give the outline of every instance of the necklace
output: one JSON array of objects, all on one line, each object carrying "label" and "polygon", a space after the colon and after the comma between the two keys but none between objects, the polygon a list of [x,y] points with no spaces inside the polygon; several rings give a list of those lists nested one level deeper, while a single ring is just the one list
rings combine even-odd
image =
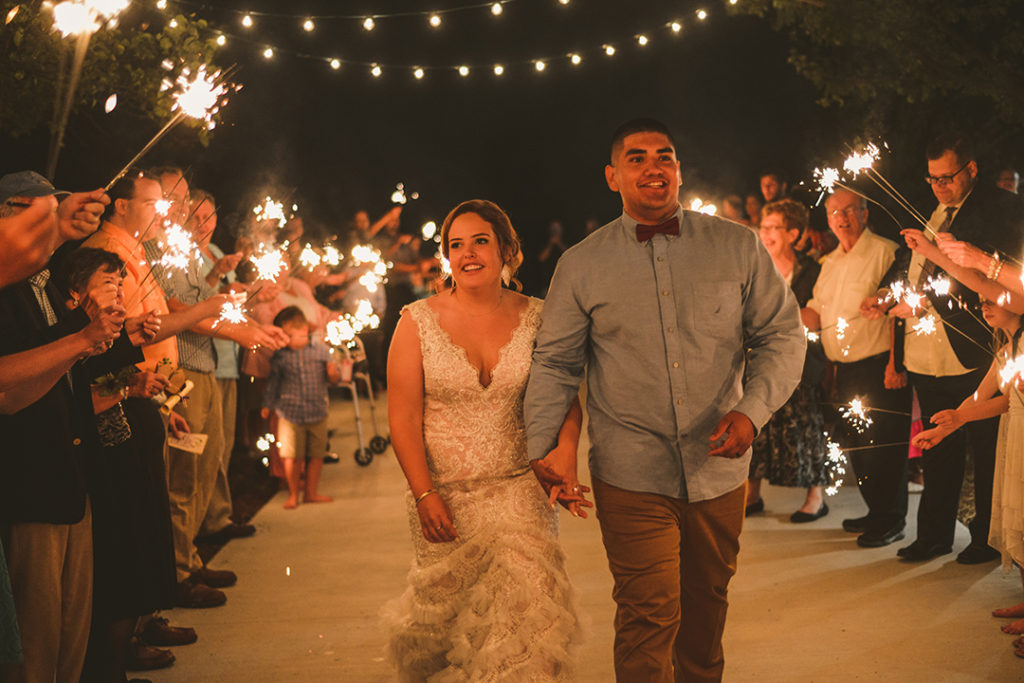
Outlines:
[{"label": "necklace", "polygon": [[[461,312],[468,317],[477,318],[489,316],[499,309],[502,303],[504,296],[504,289],[502,289],[495,305],[484,313],[473,313],[466,309],[465,304],[460,303],[459,307]],[[458,302],[458,294],[457,290],[452,290],[452,295]]]}]

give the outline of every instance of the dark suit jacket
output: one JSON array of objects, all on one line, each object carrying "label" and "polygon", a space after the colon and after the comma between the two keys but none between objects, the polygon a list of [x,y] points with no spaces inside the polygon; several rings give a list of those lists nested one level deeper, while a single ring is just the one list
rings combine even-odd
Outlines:
[{"label": "dark suit jacket", "polygon": [[[1024,205],[1016,195],[994,187],[977,185],[954,215],[951,232],[956,239],[968,242],[988,251],[997,250],[1005,254],[1019,255],[1024,237]],[[940,297],[930,291],[926,293],[935,312],[941,317],[950,344],[960,363],[970,370],[991,364],[992,330],[983,323],[977,294],[947,275],[952,284],[949,297]],[[901,259],[899,255],[882,282],[887,284],[906,279],[910,260],[908,252]],[[928,261],[924,266],[932,270],[933,276],[945,275],[945,271]],[[902,326],[897,326],[897,348],[901,350],[904,332]]]}]

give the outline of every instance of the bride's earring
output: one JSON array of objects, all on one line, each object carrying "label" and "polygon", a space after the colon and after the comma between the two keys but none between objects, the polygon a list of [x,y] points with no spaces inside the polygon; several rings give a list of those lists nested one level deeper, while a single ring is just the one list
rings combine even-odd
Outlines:
[{"label": "bride's earring", "polygon": [[508,265],[504,265],[501,270],[501,279],[505,286],[509,286],[511,279],[511,270]]}]

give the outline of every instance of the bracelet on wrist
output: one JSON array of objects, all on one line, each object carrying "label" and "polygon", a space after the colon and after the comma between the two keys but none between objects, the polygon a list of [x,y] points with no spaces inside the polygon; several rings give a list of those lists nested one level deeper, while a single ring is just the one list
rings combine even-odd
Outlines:
[{"label": "bracelet on wrist", "polygon": [[987,273],[987,278],[990,280],[995,280],[998,275],[999,270],[1001,266],[1001,262],[999,258],[998,252],[994,252],[990,257],[989,266]]},{"label": "bracelet on wrist", "polygon": [[996,266],[995,271],[991,279],[994,281],[998,280],[1001,270],[1003,266],[1003,262],[999,261],[998,265]]},{"label": "bracelet on wrist", "polygon": [[417,505],[424,499],[430,495],[439,493],[433,488],[429,488],[418,496],[417,496],[415,500],[415,504]]}]

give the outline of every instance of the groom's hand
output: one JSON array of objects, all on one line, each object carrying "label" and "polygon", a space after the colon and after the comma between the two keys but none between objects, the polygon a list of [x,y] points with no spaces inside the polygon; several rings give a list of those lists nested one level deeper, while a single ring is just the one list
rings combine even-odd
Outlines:
[{"label": "groom's hand", "polygon": [[754,427],[750,419],[745,415],[736,411],[729,411],[720,421],[710,437],[711,449],[708,455],[730,458],[737,458],[743,455],[751,446],[754,436]]},{"label": "groom's hand", "polygon": [[579,483],[576,472],[576,458],[574,452],[556,447],[545,458],[531,461],[531,466],[539,482],[549,497],[549,502],[552,508],[557,501],[575,516],[586,518],[587,514],[583,508],[593,507],[593,503],[585,498],[584,494],[590,491],[590,488]]}]

